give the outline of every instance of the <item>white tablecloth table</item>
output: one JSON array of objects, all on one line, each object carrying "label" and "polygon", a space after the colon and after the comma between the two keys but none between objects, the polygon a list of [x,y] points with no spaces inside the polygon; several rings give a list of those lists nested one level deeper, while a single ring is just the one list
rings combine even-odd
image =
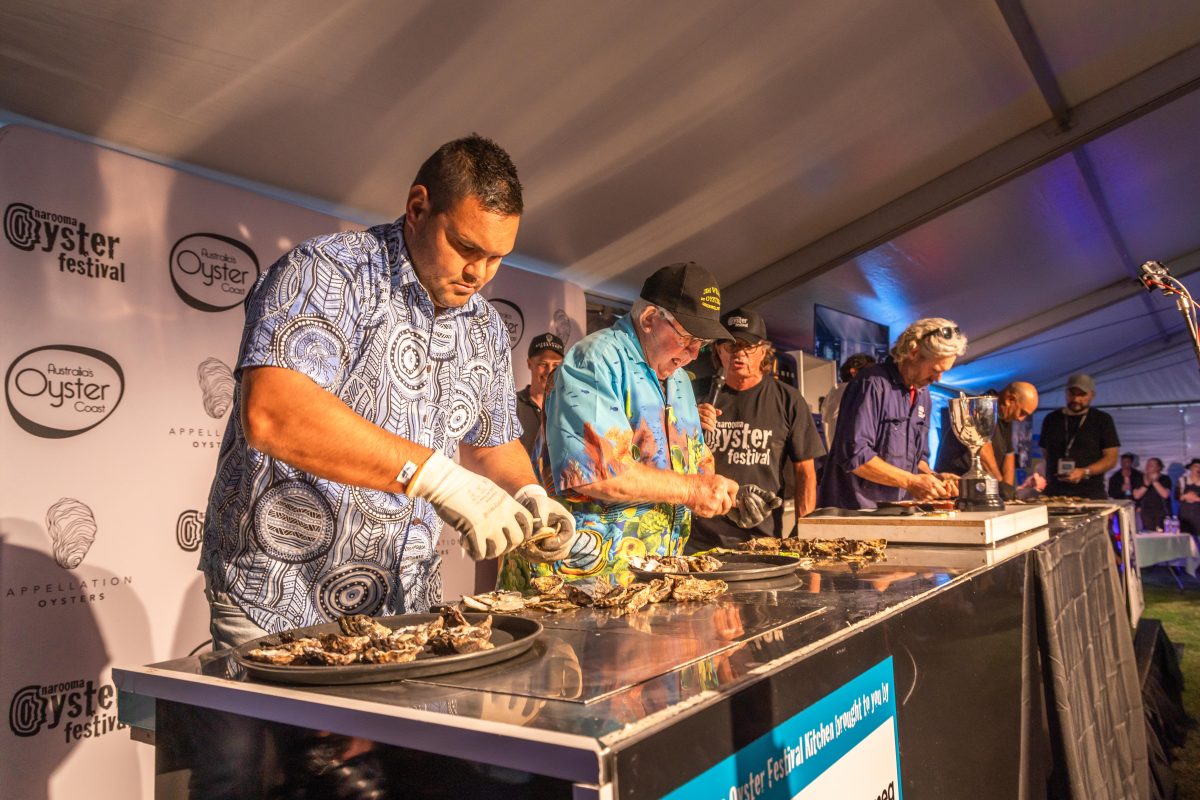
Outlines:
[{"label": "white tablecloth table", "polygon": [[1138,564],[1140,568],[1162,563],[1177,567],[1181,567],[1190,575],[1195,576],[1200,564],[1200,551],[1197,547],[1195,539],[1191,534],[1177,533],[1146,532],[1136,534],[1135,539]]}]

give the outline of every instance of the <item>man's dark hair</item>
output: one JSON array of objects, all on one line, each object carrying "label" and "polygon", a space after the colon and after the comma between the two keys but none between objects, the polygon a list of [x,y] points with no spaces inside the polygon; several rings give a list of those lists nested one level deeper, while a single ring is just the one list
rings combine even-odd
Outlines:
[{"label": "man's dark hair", "polygon": [[510,157],[501,147],[491,140],[474,134],[444,144],[423,163],[412,184],[421,185],[427,188],[433,213],[442,213],[455,203],[468,196],[475,196],[485,210],[507,216],[520,215],[523,211],[522,189],[515,166]]},{"label": "man's dark hair", "polygon": [[852,370],[857,371],[863,369],[876,363],[876,359],[871,355],[863,353],[859,353],[850,356],[845,359],[842,364],[839,371],[839,377],[841,382],[849,381],[852,377]]}]

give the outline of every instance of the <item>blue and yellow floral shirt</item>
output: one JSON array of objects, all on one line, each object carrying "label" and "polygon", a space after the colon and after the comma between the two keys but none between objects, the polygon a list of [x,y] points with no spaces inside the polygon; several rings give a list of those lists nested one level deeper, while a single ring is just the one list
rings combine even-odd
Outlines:
[{"label": "blue and yellow floral shirt", "polygon": [[682,474],[713,473],[713,458],[704,441],[693,391],[686,372],[680,368],[662,384],[647,362],[628,314],[608,329],[591,334],[568,351],[546,402],[542,480],[574,515],[579,535],[568,558],[550,565],[535,564],[517,556],[507,556],[501,574],[502,587],[525,590],[531,577],[555,573],[570,580],[603,576],[619,584],[633,580],[627,562],[632,555],[681,555],[691,527],[691,513],[686,507],[665,503],[623,503],[598,501],[578,493],[581,486],[620,475],[635,463]]}]

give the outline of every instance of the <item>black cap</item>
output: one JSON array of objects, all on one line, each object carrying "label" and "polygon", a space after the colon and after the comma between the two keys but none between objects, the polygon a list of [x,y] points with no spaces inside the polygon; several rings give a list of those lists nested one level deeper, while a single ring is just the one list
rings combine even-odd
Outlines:
[{"label": "black cap", "polygon": [[556,353],[561,356],[565,354],[565,346],[563,340],[557,336],[551,333],[544,333],[530,340],[527,357],[532,358],[541,353],[548,350]]},{"label": "black cap", "polygon": [[670,312],[689,335],[702,339],[727,340],[734,338],[720,323],[720,289],[715,279],[709,271],[694,262],[672,264],[661,268],[648,278],[643,285],[640,295],[645,300]]},{"label": "black cap", "polygon": [[748,308],[739,308],[729,312],[722,317],[722,325],[737,339],[745,341],[753,346],[767,339],[765,323],[760,315]]}]

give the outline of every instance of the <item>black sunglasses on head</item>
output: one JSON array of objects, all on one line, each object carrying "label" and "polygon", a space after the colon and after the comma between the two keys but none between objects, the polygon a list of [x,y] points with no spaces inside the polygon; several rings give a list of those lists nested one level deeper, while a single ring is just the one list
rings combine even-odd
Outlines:
[{"label": "black sunglasses on head", "polygon": [[959,337],[962,334],[960,328],[956,326],[952,327],[947,326],[932,330],[923,335],[922,338],[930,338],[934,336],[949,340]]}]

